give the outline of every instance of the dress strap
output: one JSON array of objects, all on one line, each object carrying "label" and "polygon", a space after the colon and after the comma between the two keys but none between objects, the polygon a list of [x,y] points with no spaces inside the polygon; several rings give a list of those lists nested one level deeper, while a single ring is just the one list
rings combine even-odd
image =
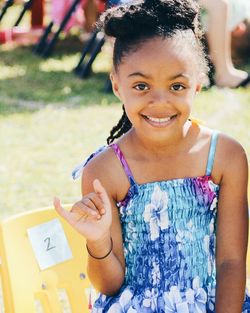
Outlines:
[{"label": "dress strap", "polygon": [[207,176],[211,175],[213,167],[215,155],[216,147],[219,133],[218,131],[214,131],[212,134],[211,139],[209,152],[207,164],[206,170],[206,174]]},{"label": "dress strap", "polygon": [[108,147],[106,146],[102,146],[99,148],[89,156],[82,162],[73,169],[72,174],[72,178],[75,180],[79,178],[82,175],[84,168],[90,160],[103,151]]},{"label": "dress strap", "polygon": [[116,155],[120,161],[123,168],[125,172],[125,173],[129,180],[131,185],[134,185],[135,183],[135,181],[131,171],[127,162],[123,154],[118,145],[114,143],[115,144],[111,144],[110,146],[113,150]]}]

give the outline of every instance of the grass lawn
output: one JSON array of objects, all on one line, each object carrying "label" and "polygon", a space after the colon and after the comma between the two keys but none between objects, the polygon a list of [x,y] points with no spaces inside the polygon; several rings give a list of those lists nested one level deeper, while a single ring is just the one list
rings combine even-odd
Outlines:
[{"label": "grass lawn", "polygon": [[[40,58],[32,54],[30,47],[11,47],[1,46],[0,52],[0,218],[6,217],[15,213],[44,206],[50,206],[54,195],[60,196],[64,203],[72,202],[78,199],[80,195],[80,181],[72,182],[70,174],[74,166],[99,146],[104,144],[109,131],[119,118],[121,114],[121,106],[113,95],[103,93],[103,87],[110,64],[107,48],[99,56],[94,65],[94,73],[88,80],[81,80],[71,72],[78,62],[81,43],[74,36],[61,42],[52,57],[45,59]],[[250,118],[250,90],[219,90],[215,88],[199,94],[194,106],[193,116],[202,120],[209,126],[219,129],[229,134],[241,142],[250,157],[250,134],[249,130]]]}]

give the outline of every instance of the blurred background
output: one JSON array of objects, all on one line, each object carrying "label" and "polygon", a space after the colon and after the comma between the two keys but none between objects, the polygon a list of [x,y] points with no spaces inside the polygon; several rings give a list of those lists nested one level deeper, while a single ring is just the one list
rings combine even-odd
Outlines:
[{"label": "blurred background", "polygon": [[[117,122],[121,115],[121,105],[110,90],[108,75],[111,69],[112,52],[112,42],[93,32],[93,24],[97,16],[105,9],[106,3],[102,1],[86,6],[88,1],[69,1],[58,11],[52,9],[53,1],[38,2],[36,10],[21,0],[13,2],[0,1],[1,12],[5,11],[0,21],[0,195],[0,218],[4,218],[23,211],[52,205],[54,196],[59,196],[64,203],[71,203],[81,198],[80,181],[72,181],[71,174],[73,168],[92,152],[105,143],[111,129]],[[250,158],[250,88],[220,88],[211,85],[203,90],[197,97],[193,110],[192,116],[202,121],[205,125],[221,130],[238,140],[245,148]],[[245,35],[232,34],[232,52],[234,64],[239,68],[250,72],[249,25],[246,23]],[[70,17],[61,28],[63,19],[73,7]],[[23,10],[25,11],[18,25],[13,28]],[[48,48],[44,48],[51,42],[54,44]],[[57,38],[53,41],[55,33]]]}]

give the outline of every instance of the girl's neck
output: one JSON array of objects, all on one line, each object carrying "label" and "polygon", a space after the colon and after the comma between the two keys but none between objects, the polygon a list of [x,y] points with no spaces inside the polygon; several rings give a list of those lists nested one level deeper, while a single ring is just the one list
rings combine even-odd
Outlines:
[{"label": "girl's neck", "polygon": [[131,145],[135,147],[138,152],[144,153],[148,156],[158,156],[158,157],[166,155],[166,154],[170,156],[183,151],[187,146],[187,137],[191,130],[192,123],[188,120],[178,134],[177,132],[175,137],[164,140],[164,142],[160,141],[151,141],[139,135],[136,129],[132,128],[129,132],[127,138]]}]

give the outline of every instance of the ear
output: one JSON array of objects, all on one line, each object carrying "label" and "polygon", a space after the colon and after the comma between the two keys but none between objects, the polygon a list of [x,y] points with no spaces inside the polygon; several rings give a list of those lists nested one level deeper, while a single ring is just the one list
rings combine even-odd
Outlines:
[{"label": "ear", "polygon": [[196,94],[198,94],[201,90],[203,86],[207,86],[208,84],[208,77],[205,73],[201,72],[198,77],[198,79],[196,87]]},{"label": "ear", "polygon": [[117,74],[112,71],[110,74],[110,78],[112,86],[113,92],[116,96],[117,97],[121,100],[121,96],[119,91],[119,87]]},{"label": "ear", "polygon": [[202,84],[197,84],[196,87],[196,94],[197,94],[201,91],[202,87]]}]

